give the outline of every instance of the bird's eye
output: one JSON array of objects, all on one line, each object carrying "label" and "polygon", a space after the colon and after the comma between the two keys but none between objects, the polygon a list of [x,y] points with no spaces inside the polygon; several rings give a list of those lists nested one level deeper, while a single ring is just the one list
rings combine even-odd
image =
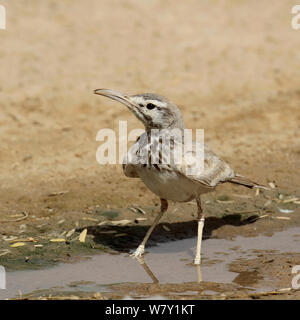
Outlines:
[{"label": "bird's eye", "polygon": [[151,103],[147,104],[146,108],[147,106],[147,110],[148,108],[150,110],[155,108],[155,105]]}]

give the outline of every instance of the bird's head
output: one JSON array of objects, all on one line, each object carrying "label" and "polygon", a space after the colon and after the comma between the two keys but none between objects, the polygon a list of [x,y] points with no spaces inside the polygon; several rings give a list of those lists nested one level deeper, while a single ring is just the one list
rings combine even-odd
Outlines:
[{"label": "bird's head", "polygon": [[180,112],[177,106],[173,103],[167,99],[159,95],[150,93],[139,94],[130,96],[122,94],[116,91],[108,89],[96,89],[93,93],[107,97],[120,102],[128,107],[140,121],[142,121],[147,131],[154,129],[171,129],[175,128],[184,129],[184,123]]}]

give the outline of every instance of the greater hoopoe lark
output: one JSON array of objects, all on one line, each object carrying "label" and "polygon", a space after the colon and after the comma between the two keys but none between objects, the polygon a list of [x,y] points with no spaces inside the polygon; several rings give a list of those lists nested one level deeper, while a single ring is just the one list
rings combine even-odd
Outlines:
[{"label": "greater hoopoe lark", "polygon": [[[222,160],[206,146],[204,146],[203,165],[203,170],[197,171],[187,174],[188,165],[184,162],[180,164],[174,162],[174,156],[167,162],[161,160],[164,156],[164,146],[163,142],[170,138],[169,132],[174,132],[171,137],[173,148],[170,152],[175,149],[174,145],[182,147],[184,143],[182,139],[185,127],[181,112],[175,104],[167,99],[157,94],[147,93],[130,96],[108,89],[97,89],[93,93],[118,101],[127,106],[130,111],[144,124],[146,131],[137,139],[136,143],[132,146],[124,160],[123,166],[123,170],[126,176],[134,178],[140,178],[149,189],[160,198],[161,204],[160,212],[141,243],[137,249],[132,255],[137,258],[141,257],[144,252],[146,243],[156,225],[158,224],[163,214],[167,211],[168,205],[168,200],[183,202],[187,202],[195,199],[197,204],[198,224],[198,235],[195,260],[194,264],[200,264],[201,258],[201,249],[202,233],[204,225],[204,216],[201,205],[200,196],[215,189],[216,186],[227,182],[245,186],[249,188],[256,188],[269,189],[264,186],[258,184],[245,177],[238,175],[234,171],[226,162]],[[159,161],[154,163],[148,157],[150,148],[152,154],[158,149]],[[149,139],[150,134],[156,129],[156,139]],[[148,161],[144,161],[145,155]]]}]

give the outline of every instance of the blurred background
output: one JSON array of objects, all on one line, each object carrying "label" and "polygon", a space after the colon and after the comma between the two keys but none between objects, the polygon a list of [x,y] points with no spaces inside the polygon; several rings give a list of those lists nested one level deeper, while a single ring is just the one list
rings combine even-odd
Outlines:
[{"label": "blurred background", "polygon": [[[70,215],[95,205],[102,207],[123,207],[133,203],[139,205],[151,205],[159,201],[137,180],[124,177],[121,166],[99,166],[95,156],[99,142],[95,141],[98,130],[105,128],[118,129],[118,120],[128,120],[129,130],[143,127],[124,106],[94,95],[93,90],[97,88],[110,88],[129,94],[152,92],[164,95],[179,105],[188,128],[205,128],[205,140],[219,155],[231,163],[236,170],[262,183],[272,182],[292,193],[299,187],[300,141],[300,32],[291,28],[293,1],[245,0],[188,0],[184,1],[160,0],[0,0],[7,10],[7,29],[0,31],[0,125],[1,146],[0,151],[0,214],[5,215],[27,210],[34,216],[64,213]],[[68,191],[64,197],[46,198],[50,192]],[[13,226],[4,225],[6,231]]]}]

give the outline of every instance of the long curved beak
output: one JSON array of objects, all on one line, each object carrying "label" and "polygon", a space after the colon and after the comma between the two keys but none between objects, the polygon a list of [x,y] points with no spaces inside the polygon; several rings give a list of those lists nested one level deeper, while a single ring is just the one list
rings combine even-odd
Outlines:
[{"label": "long curved beak", "polygon": [[137,107],[135,103],[130,99],[130,97],[119,92],[113,90],[107,89],[96,89],[95,91],[94,89],[94,94],[96,94],[104,96],[117,101],[125,105],[131,110],[135,109]]}]

